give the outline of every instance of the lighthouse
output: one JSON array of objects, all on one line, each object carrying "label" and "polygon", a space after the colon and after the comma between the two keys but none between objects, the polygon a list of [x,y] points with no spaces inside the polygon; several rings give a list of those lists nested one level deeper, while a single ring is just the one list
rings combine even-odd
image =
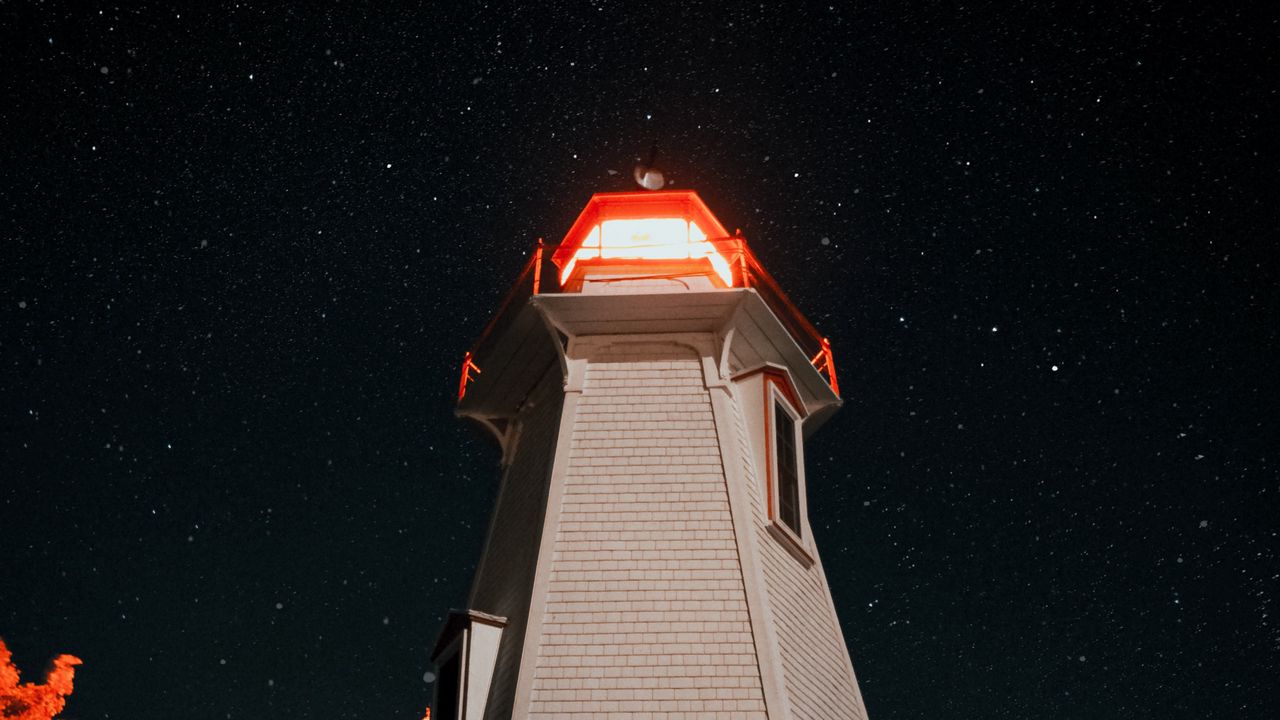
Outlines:
[{"label": "lighthouse", "polygon": [[438,720],[529,718],[866,718],[866,713],[808,518],[808,508],[832,490],[821,466],[805,460],[804,443],[841,404],[832,349],[759,263],[740,234],[730,235],[694,191],[596,193],[554,250],[540,246],[462,364],[456,412],[488,429],[501,449],[502,475],[487,537],[465,608],[451,611],[430,654],[437,673],[432,717]]}]

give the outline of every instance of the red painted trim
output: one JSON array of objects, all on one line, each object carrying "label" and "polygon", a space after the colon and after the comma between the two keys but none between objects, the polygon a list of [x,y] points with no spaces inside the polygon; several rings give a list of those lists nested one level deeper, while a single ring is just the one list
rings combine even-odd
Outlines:
[{"label": "red painted trim", "polygon": [[804,404],[800,401],[800,397],[793,385],[788,374],[780,368],[768,365],[764,365],[733,377],[734,381],[744,380],[758,374],[766,375],[766,381],[776,384],[801,420],[805,419],[808,414]]},{"label": "red painted trim", "polygon": [[774,522],[776,518],[776,512],[774,500],[776,482],[773,455],[774,436],[772,427],[773,401],[769,389],[771,382],[766,371],[761,383],[763,393],[764,425],[765,429],[764,438],[766,449],[766,481],[767,517],[770,522]]}]

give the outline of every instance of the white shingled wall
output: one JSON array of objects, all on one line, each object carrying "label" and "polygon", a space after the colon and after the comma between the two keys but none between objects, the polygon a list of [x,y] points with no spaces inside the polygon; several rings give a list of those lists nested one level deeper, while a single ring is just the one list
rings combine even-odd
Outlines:
[{"label": "white shingled wall", "polygon": [[[765,454],[752,441],[763,443],[763,421],[748,423],[743,410],[763,412],[764,408],[755,402],[747,401],[761,393],[760,378],[756,376],[735,388],[735,421],[744,474],[748,481],[757,545],[782,664],[784,685],[792,718],[797,720],[851,718],[865,719],[865,710],[848,662],[842,634],[829,600],[829,591],[819,563],[807,567],[782,545],[783,541],[768,531],[763,468],[758,472],[754,459]],[[820,490],[809,485],[809,498],[819,497]]]},{"label": "white shingled wall", "polygon": [[485,716],[491,720],[511,717],[536,566],[552,459],[556,448],[556,438],[564,398],[558,368],[544,376],[517,419],[520,428],[511,464],[507,468],[499,493],[483,558],[473,583],[469,607],[509,619],[501,638]]},{"label": "white shingled wall", "polygon": [[599,339],[589,354],[582,395],[573,421],[572,446],[551,562],[551,573],[529,707],[531,717],[755,718],[764,719],[764,702],[711,403],[698,356],[691,348],[673,343],[605,343]]}]

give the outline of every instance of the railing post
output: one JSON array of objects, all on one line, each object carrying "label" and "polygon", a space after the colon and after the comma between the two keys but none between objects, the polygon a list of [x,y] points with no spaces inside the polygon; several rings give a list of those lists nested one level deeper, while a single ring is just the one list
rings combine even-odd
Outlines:
[{"label": "railing post", "polygon": [[736,229],[733,237],[736,242],[737,258],[737,264],[739,268],[739,273],[742,279],[742,287],[746,288],[750,288],[751,284],[746,255],[747,251],[745,239],[742,235],[741,229]]},{"label": "railing post", "polygon": [[469,350],[465,355],[462,367],[458,393],[458,400],[459,402],[464,398],[466,390],[467,384],[472,378],[470,373],[473,369],[476,374],[480,374],[481,370],[472,360],[472,355]]},{"label": "railing post", "polygon": [[828,376],[830,386],[837,396],[839,396],[839,389],[830,342],[825,336],[822,340],[822,351],[824,355],[824,361]]},{"label": "railing post", "polygon": [[541,273],[542,269],[544,244],[543,238],[539,237],[537,247],[535,251],[533,287],[533,295],[539,294]]}]

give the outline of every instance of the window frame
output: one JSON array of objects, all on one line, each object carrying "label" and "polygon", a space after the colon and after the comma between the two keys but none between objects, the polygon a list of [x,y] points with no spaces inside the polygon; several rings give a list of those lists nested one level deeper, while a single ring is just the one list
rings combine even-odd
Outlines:
[{"label": "window frame", "polygon": [[[480,717],[484,713],[496,666],[497,657],[507,622],[506,618],[474,610],[456,610],[450,610],[430,657],[437,676],[432,693],[432,709],[443,720],[463,720],[468,717]],[[455,661],[458,666],[455,687],[449,701],[455,706],[452,713],[444,713],[439,707],[441,698],[447,696],[441,691],[447,688],[445,668]]]},{"label": "window frame", "polygon": [[796,439],[799,418],[780,400],[774,397],[771,417],[774,424],[772,436],[774,453],[772,463],[775,474],[776,519],[799,538],[803,539],[805,535],[800,513],[800,497],[799,450]]},{"label": "window frame", "polygon": [[[807,486],[805,474],[803,435],[803,422],[806,416],[786,376],[775,371],[766,370],[763,374],[764,397],[766,465],[765,469],[768,530],[794,555],[808,566],[815,560],[808,546]],[[791,528],[781,517],[779,451],[777,445],[777,426],[776,413],[780,407],[792,422],[796,464],[797,512],[798,528]]]}]

